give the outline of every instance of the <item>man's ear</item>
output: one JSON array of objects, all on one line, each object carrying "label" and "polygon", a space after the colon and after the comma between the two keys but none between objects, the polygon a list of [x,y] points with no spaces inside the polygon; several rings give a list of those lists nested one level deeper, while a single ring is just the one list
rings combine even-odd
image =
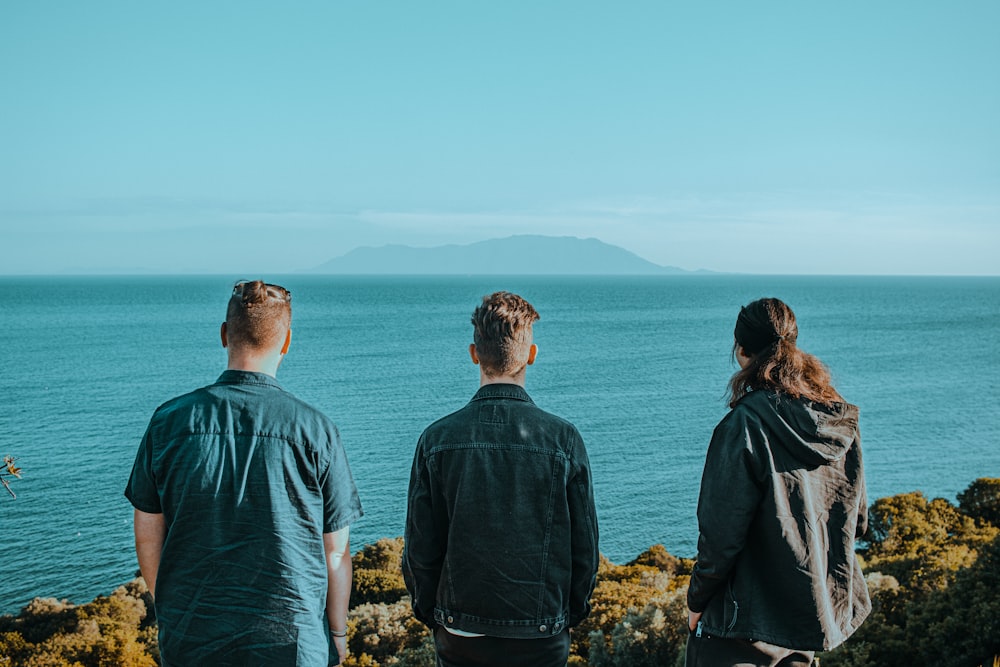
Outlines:
[{"label": "man's ear", "polygon": [[287,354],[290,344],[292,335],[292,331],[293,330],[289,329],[286,334],[285,340],[280,352],[283,355]]},{"label": "man's ear", "polygon": [[472,361],[474,365],[479,365],[480,361],[478,355],[475,344],[473,343],[469,345],[469,353]]},{"label": "man's ear", "polygon": [[527,365],[532,365],[535,361],[537,355],[538,349],[536,345],[532,344],[529,349],[528,357],[527,361]]},{"label": "man's ear", "polygon": [[227,349],[228,345],[227,322],[223,322],[220,329],[220,335],[222,347]]}]

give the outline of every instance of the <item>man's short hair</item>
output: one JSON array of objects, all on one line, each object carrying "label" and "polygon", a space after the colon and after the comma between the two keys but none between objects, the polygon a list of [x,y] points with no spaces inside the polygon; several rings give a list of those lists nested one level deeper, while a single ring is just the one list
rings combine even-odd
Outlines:
[{"label": "man's short hair", "polygon": [[239,282],[235,284],[228,304],[226,318],[229,346],[244,347],[259,351],[272,349],[283,343],[291,321],[291,293],[283,287],[258,280]]},{"label": "man's short hair", "polygon": [[531,304],[518,295],[503,290],[484,297],[482,303],[474,312],[471,320],[474,327],[474,341],[482,370],[487,376],[515,375],[526,366],[530,347],[532,343],[532,324],[541,317]]}]

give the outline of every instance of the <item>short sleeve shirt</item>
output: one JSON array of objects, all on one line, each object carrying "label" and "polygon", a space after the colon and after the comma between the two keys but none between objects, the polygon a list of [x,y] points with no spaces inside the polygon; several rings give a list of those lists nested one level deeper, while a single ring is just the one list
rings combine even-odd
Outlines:
[{"label": "short sleeve shirt", "polygon": [[343,529],[363,514],[336,425],[322,413],[283,390],[274,378],[266,374],[227,370],[214,384],[169,401],[155,411],[139,448],[125,494],[134,507],[146,513],[163,513],[167,531],[157,578],[156,608],[162,665],[271,665],[324,666],[337,660],[328,636],[326,617],[327,573],[322,534]]}]

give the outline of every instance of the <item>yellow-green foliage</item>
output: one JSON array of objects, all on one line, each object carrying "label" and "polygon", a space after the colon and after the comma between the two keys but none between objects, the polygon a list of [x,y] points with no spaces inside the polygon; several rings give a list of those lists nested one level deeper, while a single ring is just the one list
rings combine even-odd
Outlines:
[{"label": "yellow-green foliage", "polygon": [[401,570],[403,546],[403,538],[383,538],[372,544],[364,547],[352,558],[353,570],[353,581],[351,599],[351,607],[367,603],[393,603],[407,594]]},{"label": "yellow-green foliage", "polygon": [[973,518],[1000,528],[1000,478],[980,478],[975,481],[964,491],[958,495],[959,507],[964,513]]},{"label": "yellow-green foliage", "polygon": [[348,620],[348,644],[350,653],[344,667],[433,667],[435,663],[433,645],[429,630],[413,617],[401,570],[403,538],[382,538],[362,548],[352,559],[354,572],[351,600],[351,609]]},{"label": "yellow-green foliage", "polygon": [[687,614],[686,589],[682,588],[654,597],[641,609],[631,608],[622,619],[612,627],[609,638],[599,631],[592,633],[589,660],[590,667],[650,667],[682,665],[687,636],[686,627]]},{"label": "yellow-green foliage", "polygon": [[[900,667],[918,665],[966,667],[990,663],[1000,650],[1000,530],[987,519],[994,479],[979,479],[960,495],[960,507],[939,498],[928,501],[921,493],[908,493],[878,500],[872,505],[870,542],[865,554],[865,568],[873,602],[873,613],[849,642],[822,657],[823,667]],[[978,513],[972,517],[967,510]]]},{"label": "yellow-green foliage", "polygon": [[[995,522],[999,505],[1000,479],[979,479],[959,496],[959,507],[943,499],[928,500],[919,492],[879,499],[871,508],[871,531],[862,559],[873,601],[873,614],[844,646],[821,656],[824,667],[900,667],[914,665],[953,667],[999,666],[994,656],[1000,656],[1000,534]],[[682,665],[686,632],[686,592],[693,561],[674,557],[657,544],[623,566],[602,558],[590,617],[572,632],[571,667],[634,667]],[[106,596],[80,606],[47,598],[36,598],[19,615],[0,617],[0,667],[149,667],[157,664],[156,627],[146,609],[150,598],[140,578]],[[379,540],[353,556],[354,582],[348,626],[350,652],[346,667],[434,667],[433,641],[427,629],[413,618],[401,574],[402,538]]]},{"label": "yellow-green foliage", "polygon": [[584,658],[592,655],[592,647],[596,642],[608,646],[612,644],[612,634],[616,626],[631,612],[640,612],[666,594],[682,588],[686,589],[692,562],[671,556],[662,545],[655,545],[626,565],[616,565],[602,556],[598,573],[598,582],[591,600],[592,608],[590,616],[572,633],[572,652]]},{"label": "yellow-green foliage", "polygon": [[[429,631],[412,616],[408,597],[390,603],[367,603],[352,609],[348,621],[348,642],[350,657],[346,663],[347,667],[362,667],[368,665],[395,665],[406,664],[413,665],[424,664],[419,661],[419,655],[427,655],[424,645],[430,638]],[[427,665],[433,667],[433,648],[431,648]]]},{"label": "yellow-green foliage", "polygon": [[0,617],[0,666],[47,667],[152,667],[156,665],[155,627],[146,626],[148,595],[141,578],[117,589],[108,597],[99,597],[90,603],[78,606],[51,598],[36,598],[16,616]]},{"label": "yellow-green foliage", "polygon": [[979,549],[997,537],[1000,530],[993,525],[976,521],[942,497],[928,501],[921,492],[911,492],[877,500],[871,508],[870,545],[866,554],[867,571],[876,571],[893,575],[904,587],[924,590],[939,589],[947,585],[959,569],[969,567],[975,560]]}]

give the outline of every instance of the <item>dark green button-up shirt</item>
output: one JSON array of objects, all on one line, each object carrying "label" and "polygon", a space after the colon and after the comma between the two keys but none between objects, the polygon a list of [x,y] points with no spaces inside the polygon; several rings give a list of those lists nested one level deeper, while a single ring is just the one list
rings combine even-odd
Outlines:
[{"label": "dark green button-up shirt", "polygon": [[148,513],[163,513],[167,530],[157,580],[155,605],[159,627],[159,644],[163,665],[287,665],[324,667],[337,658],[328,636],[326,617],[327,575],[322,535],[346,527],[363,513],[336,426],[322,413],[283,390],[274,378],[266,374],[228,370],[213,384],[169,401],[157,409],[142,440],[125,494],[134,507]]}]

